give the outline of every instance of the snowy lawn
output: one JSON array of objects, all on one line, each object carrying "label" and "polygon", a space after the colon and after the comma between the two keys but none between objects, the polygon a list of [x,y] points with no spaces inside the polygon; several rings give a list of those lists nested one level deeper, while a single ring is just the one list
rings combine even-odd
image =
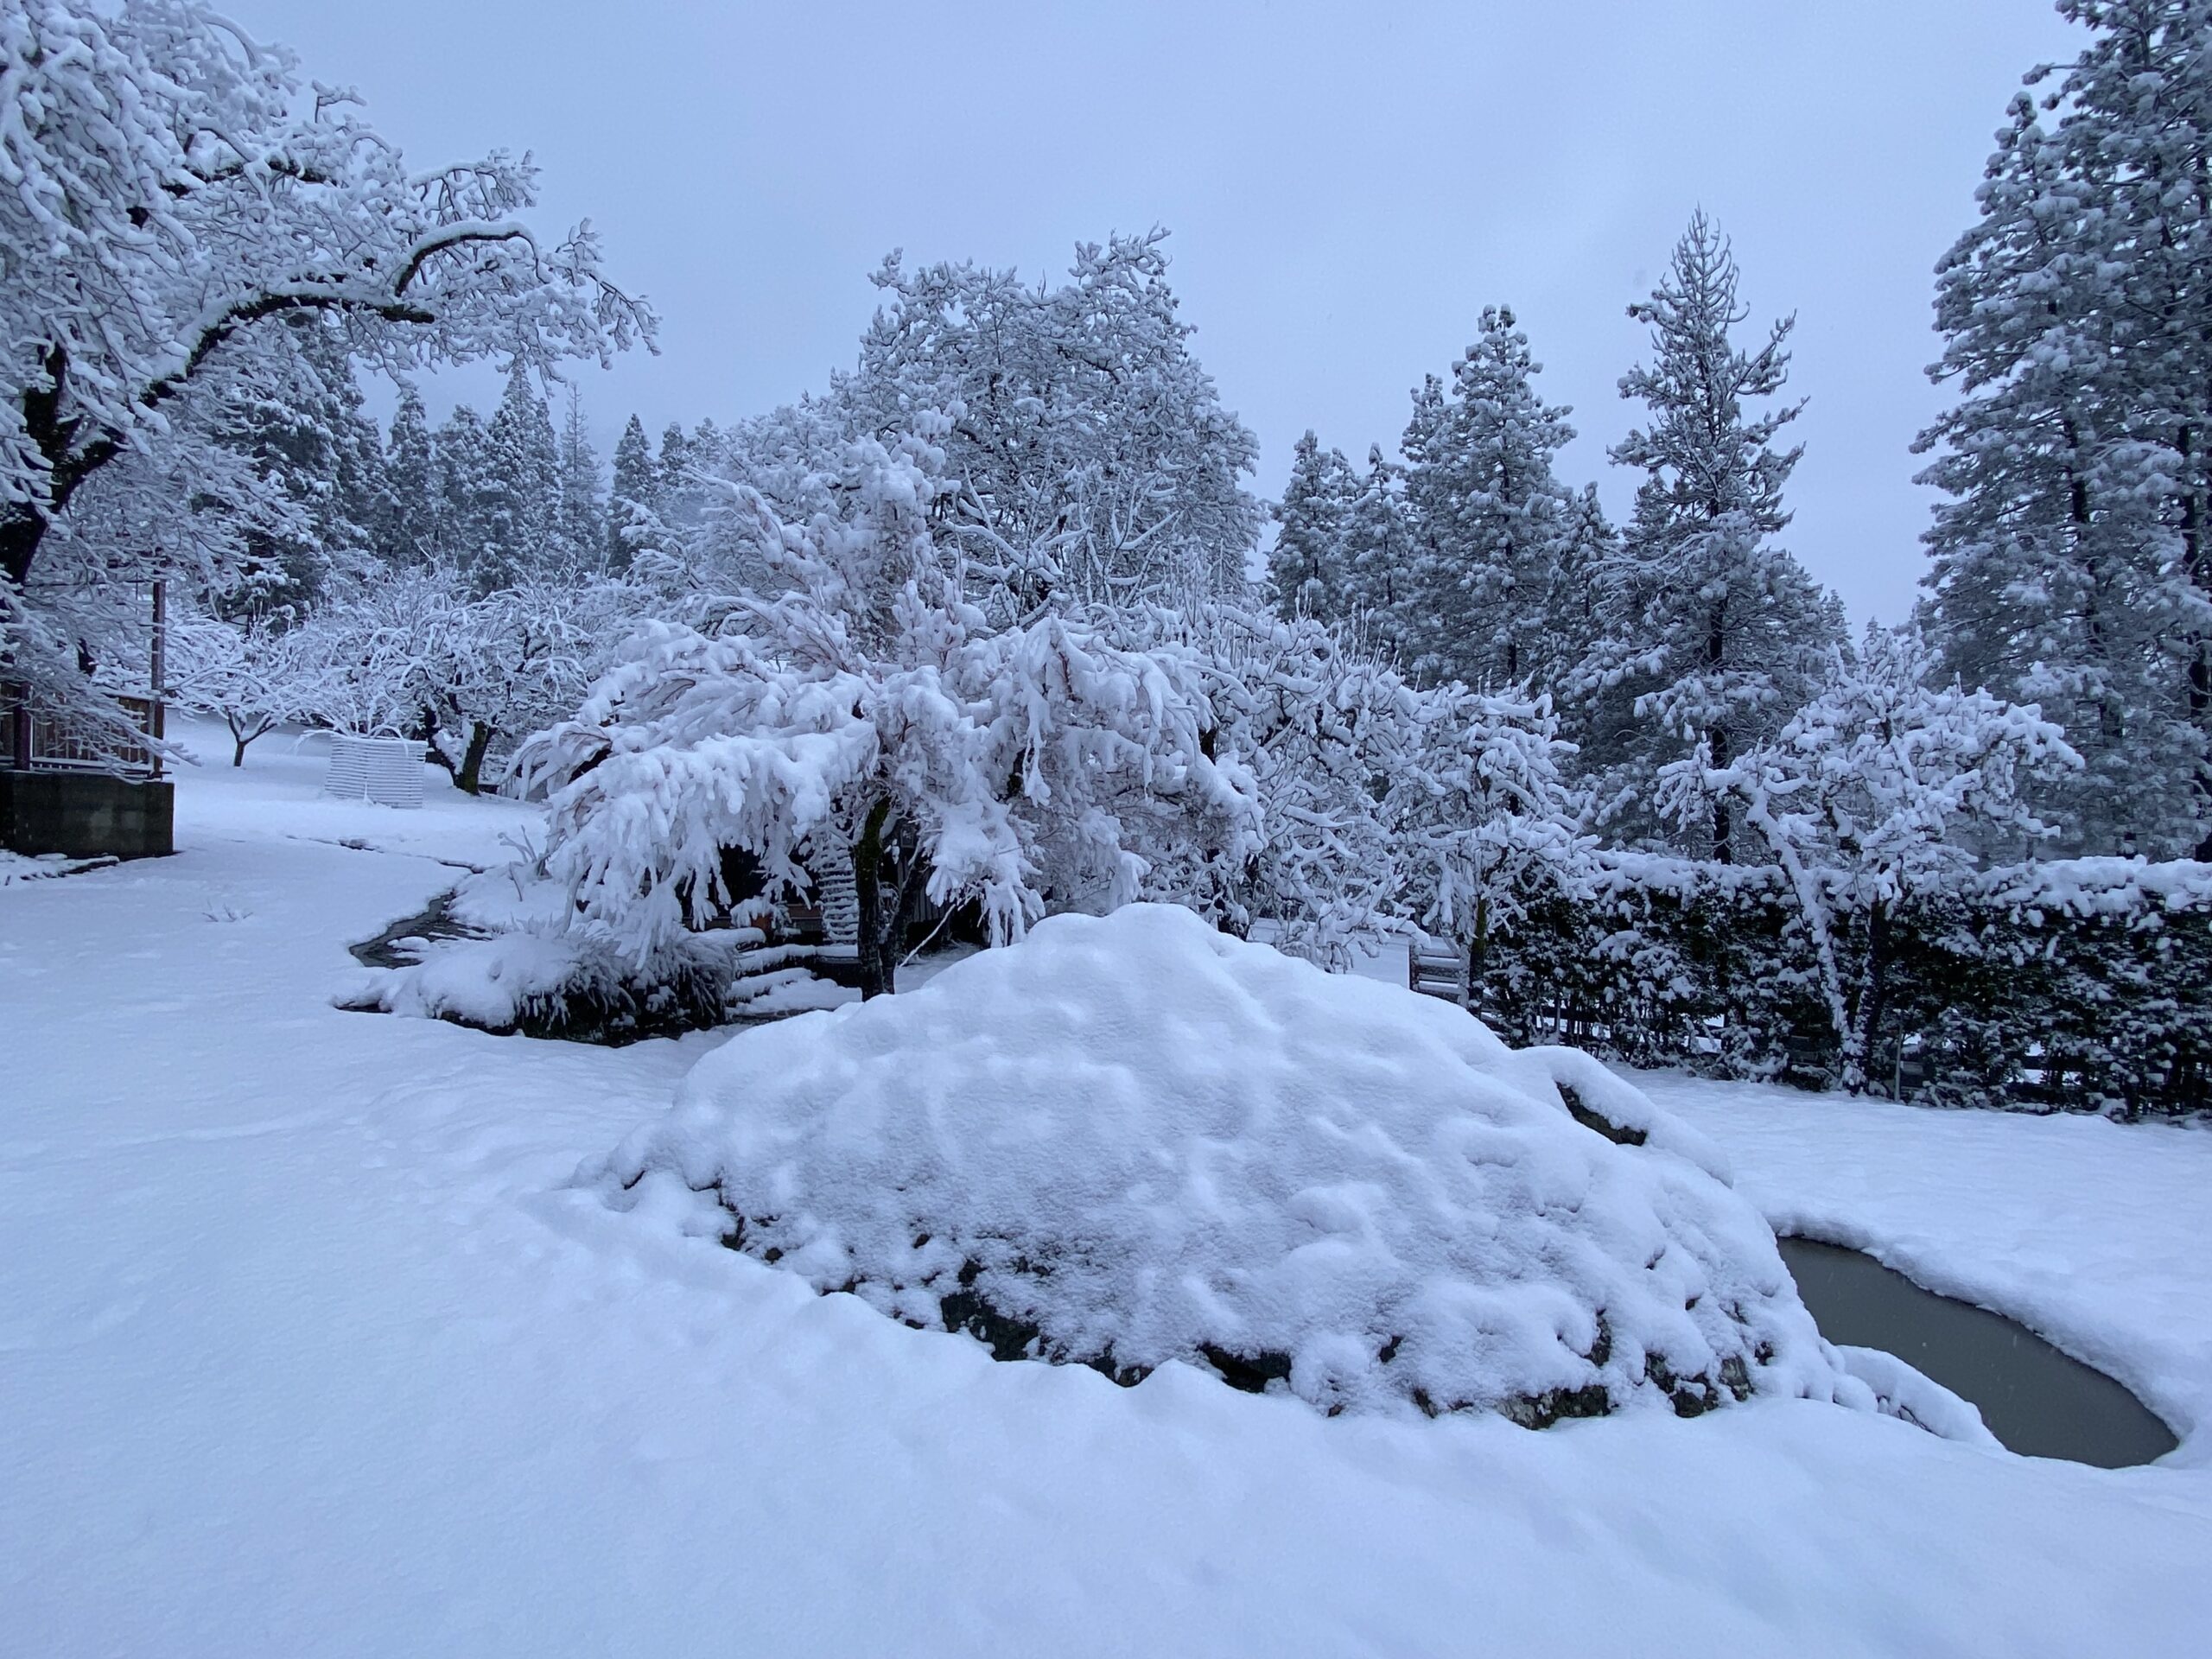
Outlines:
[{"label": "snowy lawn", "polygon": [[419,815],[316,799],[319,763],[267,741],[244,772],[188,772],[179,786],[179,858],[8,886],[0,908],[0,1649],[27,1654],[2179,1654],[2197,1652],[2212,1612],[2212,1274],[2203,1259],[2212,1135],[1919,1111],[1656,1077],[1640,1080],[1728,1149],[1742,1190],[1775,1220],[1874,1249],[1937,1287],[1975,1293],[2136,1384],[2189,1438],[2162,1465],[2108,1472],[1951,1445],[1895,1421],[1808,1402],[1760,1401],[1690,1422],[1655,1413],[1528,1432],[1496,1418],[1325,1420],[1297,1399],[1243,1395],[1176,1364],[1127,1390],[1083,1368],[996,1363],[967,1338],[919,1332],[714,1244],[658,1234],[568,1185],[574,1170],[658,1115],[713,1037],[592,1050],[331,1008],[358,971],[344,946],[414,910],[535,815],[438,789]]}]

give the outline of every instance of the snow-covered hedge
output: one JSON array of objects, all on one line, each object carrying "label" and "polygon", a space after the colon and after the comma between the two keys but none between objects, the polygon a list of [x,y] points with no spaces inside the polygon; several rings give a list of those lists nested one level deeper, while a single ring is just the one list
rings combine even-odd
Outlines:
[{"label": "snow-covered hedge", "polygon": [[[2212,865],[2100,857],[1997,868],[1877,914],[1835,899],[1827,919],[1845,1002],[1854,1019],[1872,998],[1866,1071],[1871,1085],[1908,1097],[1948,1103],[2183,1115],[2212,1105]],[[1819,1087],[1840,1076],[1840,1041],[1802,902],[1782,870],[1602,853],[1588,872],[1561,880],[1539,871],[1513,929],[1487,951],[1477,995],[1486,1019],[1515,1041],[1563,1041],[1649,1065],[1686,1065],[1726,1076],[1785,1076]]]},{"label": "snow-covered hedge", "polygon": [[967,1329],[1001,1354],[1090,1364],[1125,1382],[1178,1359],[1250,1389],[1281,1385],[1327,1412],[1496,1409],[1530,1425],[1627,1408],[1696,1413],[1756,1394],[1872,1402],[1815,1330],[1759,1213],[1731,1190],[1719,1152],[1584,1053],[1560,1048],[1514,1052],[1459,1010],[1224,936],[1183,908],[1139,904],[1103,917],[1055,916],[1016,946],[980,953],[916,991],[768,1027],[726,1044],[690,1073],[673,1112],[579,1174],[620,1208],[670,1205],[737,1248],[921,1327]]}]

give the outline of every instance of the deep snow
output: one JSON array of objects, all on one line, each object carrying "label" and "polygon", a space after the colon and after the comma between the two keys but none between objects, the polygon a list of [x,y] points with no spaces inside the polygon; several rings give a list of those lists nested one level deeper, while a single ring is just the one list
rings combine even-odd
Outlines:
[{"label": "deep snow", "polygon": [[1941,1289],[1972,1289],[2139,1385],[2190,1438],[2162,1465],[2116,1472],[2019,1459],[1821,1403],[1759,1401],[1693,1421],[1641,1414],[1529,1433],[1495,1418],[1325,1421],[1298,1401],[1245,1395],[1173,1364],[1126,1391],[1083,1369],[996,1363],[965,1337],[917,1332],[715,1245],[643,1229],[568,1182],[577,1164],[658,1115],[711,1036],[594,1050],[331,1008],[358,971],[344,949],[452,884],[444,860],[488,865],[531,813],[437,790],[416,815],[315,799],[316,764],[265,740],[245,770],[187,772],[179,787],[179,858],[7,887],[0,911],[0,1649],[27,1654],[2191,1654],[2211,1619],[2212,1268],[2202,1259],[2212,1135],[1911,1110],[1656,1077],[1640,1080],[1730,1153],[1739,1187],[1773,1217],[1872,1249]]}]

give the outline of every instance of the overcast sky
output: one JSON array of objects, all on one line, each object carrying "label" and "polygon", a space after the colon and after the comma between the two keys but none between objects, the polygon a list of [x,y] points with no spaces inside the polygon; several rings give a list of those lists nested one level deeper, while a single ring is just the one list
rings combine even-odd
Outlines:
[{"label": "overcast sky", "polygon": [[1074,242],[1161,223],[1172,230],[1173,278],[1201,359],[1263,446],[1259,490],[1279,491],[1296,436],[1309,426],[1357,460],[1402,430],[1410,387],[1465,346],[1485,303],[1511,303],[1531,336],[1547,396],[1576,409],[1567,477],[1597,480],[1618,515],[1634,483],[1603,455],[1633,418],[1615,383],[1645,344],[1624,308],[1655,282],[1692,207],[1701,202],[1734,240],[1755,321],[1796,312],[1794,393],[1808,397],[1789,544],[1863,617],[1899,618],[1912,601],[1928,503],[1907,446],[1942,397],[1927,381],[1932,264],[1972,217],[1973,193],[2008,99],[2029,66],[2076,49],[2048,0],[1554,0],[1548,4],[1099,0],[1099,3],[709,4],[704,0],[231,0],[238,23],[299,50],[308,75],[360,90],[378,127],[420,167],[499,146],[534,151],[544,171],[543,221],[595,220],[618,278],[650,296],[664,318],[660,353],[582,379],[601,448],[632,409],[652,427],[747,414],[790,398],[851,360],[874,297],[866,276],[888,250],[1063,273]]}]

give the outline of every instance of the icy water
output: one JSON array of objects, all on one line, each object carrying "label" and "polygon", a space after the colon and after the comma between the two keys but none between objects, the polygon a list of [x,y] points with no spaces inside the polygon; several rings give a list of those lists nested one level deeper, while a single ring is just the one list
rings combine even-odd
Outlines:
[{"label": "icy water", "polygon": [[1897,1356],[1978,1407],[1989,1430],[2011,1451],[2027,1456],[2064,1459],[2110,1469],[2148,1463],[2175,1448],[2177,1440],[2167,1427],[2118,1382],[2068,1356],[2022,1325],[1997,1313],[1928,1291],[1862,1252],[1806,1239],[1783,1237],[1780,1251],[1823,1336],[1834,1343],[1881,1349]]}]

